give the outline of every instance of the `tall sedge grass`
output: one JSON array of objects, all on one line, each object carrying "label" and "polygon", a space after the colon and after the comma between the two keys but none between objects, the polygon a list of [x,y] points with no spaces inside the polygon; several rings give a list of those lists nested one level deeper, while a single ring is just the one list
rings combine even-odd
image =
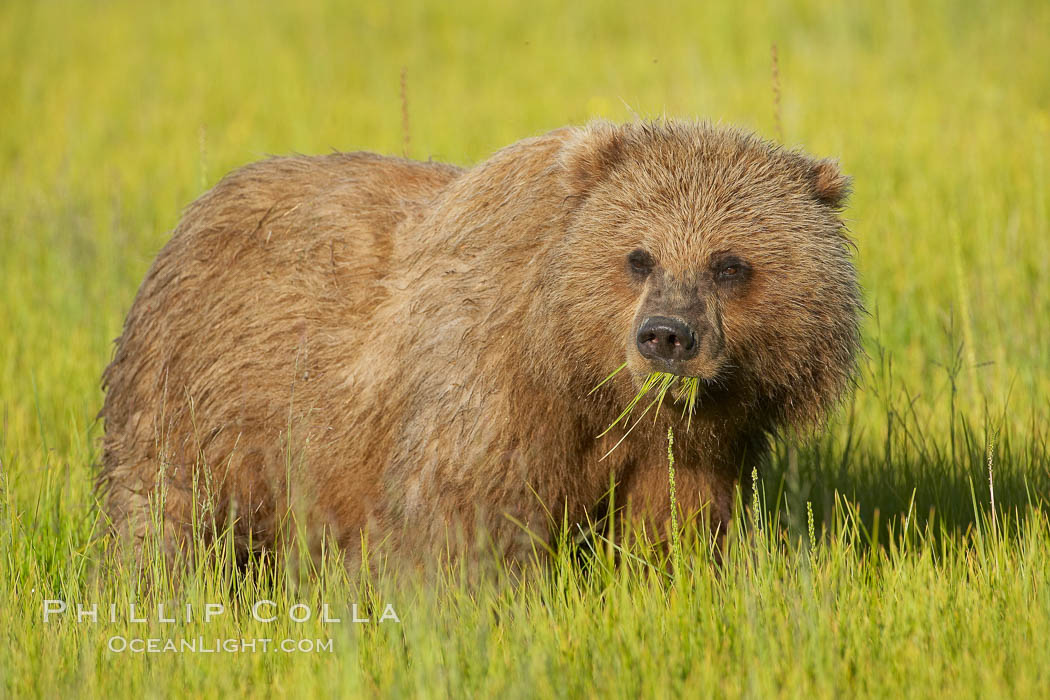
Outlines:
[{"label": "tall sedge grass", "polygon": [[[620,438],[607,454],[618,448],[639,423],[652,411],[654,419],[659,416],[660,410],[669,394],[674,402],[680,404],[682,415],[686,420],[686,429],[690,428],[693,414],[695,413],[700,392],[701,379],[694,377],[684,377],[665,372],[650,372],[636,393],[618,416],[598,437],[603,437],[618,426],[625,428]],[[595,392],[626,368],[625,362],[592,389],[591,393]],[[632,421],[635,410],[641,404],[645,406],[639,415]],[[643,402],[649,396],[648,403]]]}]

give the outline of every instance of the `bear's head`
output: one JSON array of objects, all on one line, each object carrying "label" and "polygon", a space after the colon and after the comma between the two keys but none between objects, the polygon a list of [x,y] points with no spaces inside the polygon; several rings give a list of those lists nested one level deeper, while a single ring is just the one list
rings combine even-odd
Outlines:
[{"label": "bear's head", "polygon": [[699,412],[729,401],[774,426],[787,424],[803,426],[819,421],[850,380],[859,344],[858,318],[862,307],[850,246],[839,215],[850,184],[833,162],[786,150],[741,131],[685,122],[618,124],[597,123],[570,133],[558,156],[558,170],[566,192],[567,215],[564,237],[552,263],[557,315],[573,320],[569,351],[597,382],[625,362],[630,381],[618,380],[623,391],[636,391],[651,371],[700,378]]}]

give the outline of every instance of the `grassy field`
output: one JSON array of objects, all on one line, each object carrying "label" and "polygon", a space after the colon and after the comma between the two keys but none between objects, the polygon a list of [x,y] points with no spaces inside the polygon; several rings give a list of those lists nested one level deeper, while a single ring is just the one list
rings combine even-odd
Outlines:
[{"label": "grassy field", "polygon": [[[751,696],[1045,696],[1050,685],[1050,163],[1050,5],[1044,2],[948,2],[709,4],[503,3],[184,2],[158,13],[131,2],[7,1],[0,13],[0,696],[252,695]],[[455,577],[425,586],[383,579],[352,582],[330,567],[238,581],[223,560],[190,578],[174,598],[195,608],[192,623],[130,622],[127,605],[165,600],[165,586],[100,566],[106,546],[90,484],[99,441],[100,376],[138,284],[184,207],[230,169],[269,154],[364,149],[472,164],[518,138],[596,117],[628,121],[633,115],[695,117],[747,126],[820,155],[837,156],[856,182],[848,216],[866,297],[865,358],[857,390],[821,436],[780,442],[719,571],[701,547],[687,547],[671,578],[655,572],[644,552],[614,568],[604,550],[580,567],[568,555],[523,585],[465,586]],[[113,637],[320,639],[321,650],[299,652],[142,653],[111,651]],[[99,605],[99,622],[42,614],[49,598]],[[350,623],[346,600],[375,611],[369,624]],[[258,623],[250,608],[274,600],[278,621]],[[770,52],[777,45],[780,107],[774,107]],[[322,603],[339,603],[341,624],[318,621]],[[400,80],[405,69],[409,139],[403,133]],[[293,603],[312,607],[308,623],[289,620]],[[206,624],[203,605],[224,602],[226,613]],[[401,621],[374,622],[389,602]]]}]

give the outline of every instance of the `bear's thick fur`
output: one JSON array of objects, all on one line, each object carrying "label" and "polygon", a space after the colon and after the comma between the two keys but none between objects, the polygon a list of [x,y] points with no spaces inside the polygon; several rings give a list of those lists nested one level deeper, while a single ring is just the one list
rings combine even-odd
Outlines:
[{"label": "bear's thick fur", "polygon": [[[137,545],[151,526],[150,507],[162,511],[167,545],[184,550],[194,522],[231,523],[241,549],[273,547],[289,509],[303,517],[314,539],[332,536],[355,564],[363,537],[401,560],[421,560],[436,552],[458,552],[478,534],[512,561],[531,552],[530,537],[549,538],[553,526],[586,521],[615,481],[615,501],[659,526],[669,514],[666,436],[669,421],[675,428],[677,499],[689,511],[708,503],[713,527],[729,521],[733,486],[764,452],[768,435],[780,427],[818,422],[848,383],[858,345],[859,292],[839,211],[849,185],[833,163],[790,152],[739,131],[694,123],[662,122],[561,129],[516,143],[469,170],[360,153],[271,159],[236,170],[192,205],[147,274],[103,378],[105,433],[100,485],[115,527]],[[666,405],[656,421],[646,419],[603,460],[623,429],[595,438],[615,420],[653,368],[702,378],[699,405],[689,424]],[[628,367],[591,395],[591,390],[625,361]]]}]

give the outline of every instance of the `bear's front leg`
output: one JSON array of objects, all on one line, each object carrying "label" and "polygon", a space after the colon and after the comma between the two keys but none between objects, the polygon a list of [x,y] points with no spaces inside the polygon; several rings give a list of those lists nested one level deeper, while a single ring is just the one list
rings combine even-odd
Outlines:
[{"label": "bear's front leg", "polygon": [[[684,533],[704,536],[708,533],[715,538],[719,551],[731,520],[735,488],[738,480],[737,472],[681,461],[674,466],[674,497],[678,526]],[[624,505],[621,530],[625,535],[642,529],[651,541],[665,544],[670,541],[672,502],[670,470],[666,456],[657,454],[628,472],[617,491],[616,501]]]}]

